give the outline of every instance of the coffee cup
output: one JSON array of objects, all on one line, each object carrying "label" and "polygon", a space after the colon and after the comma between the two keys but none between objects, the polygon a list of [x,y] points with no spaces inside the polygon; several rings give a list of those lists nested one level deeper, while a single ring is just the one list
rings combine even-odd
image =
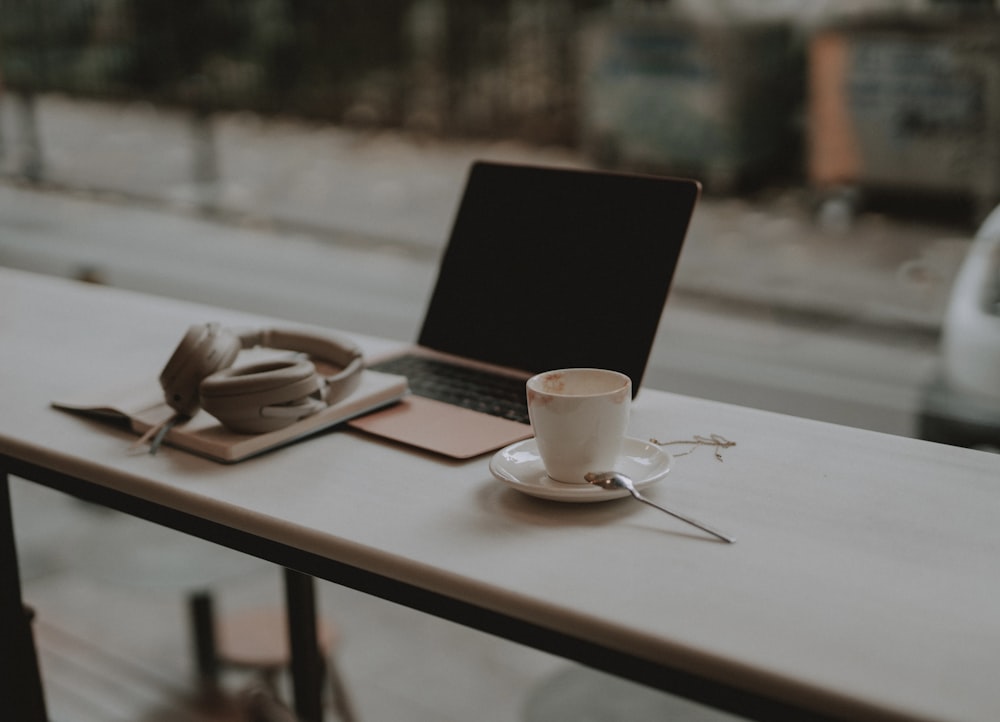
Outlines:
[{"label": "coffee cup", "polygon": [[567,368],[539,373],[526,381],[528,410],[540,458],[549,477],[560,482],[586,484],[585,474],[592,471],[613,470],[619,458],[628,425],[631,399],[631,379],[626,375],[612,370],[589,368]]}]

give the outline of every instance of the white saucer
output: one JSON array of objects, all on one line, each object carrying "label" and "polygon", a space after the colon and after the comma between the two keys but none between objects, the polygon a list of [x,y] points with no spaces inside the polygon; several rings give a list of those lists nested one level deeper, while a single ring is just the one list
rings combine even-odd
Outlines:
[{"label": "white saucer", "polygon": [[[534,438],[515,443],[500,450],[492,458],[489,465],[491,473],[499,480],[522,493],[545,499],[568,502],[597,502],[627,496],[629,491],[618,489],[608,490],[586,483],[577,484],[560,482],[552,479],[546,474]],[[622,472],[632,478],[637,488],[643,488],[662,479],[671,470],[672,456],[658,446],[635,438],[626,438],[615,470]]]}]

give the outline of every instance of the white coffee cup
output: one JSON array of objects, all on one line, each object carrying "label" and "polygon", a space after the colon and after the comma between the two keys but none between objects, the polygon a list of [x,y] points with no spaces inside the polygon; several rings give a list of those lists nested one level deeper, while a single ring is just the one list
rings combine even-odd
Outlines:
[{"label": "white coffee cup", "polygon": [[528,410],[539,454],[548,476],[560,482],[584,484],[586,472],[614,470],[619,457],[628,424],[631,399],[631,380],[627,375],[611,370],[587,368],[571,368],[544,372],[531,377],[526,383]]}]

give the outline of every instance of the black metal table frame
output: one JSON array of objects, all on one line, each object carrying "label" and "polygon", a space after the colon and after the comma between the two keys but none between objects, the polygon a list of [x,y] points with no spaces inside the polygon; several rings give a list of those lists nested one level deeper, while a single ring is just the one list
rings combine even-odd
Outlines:
[{"label": "black metal table frame", "polygon": [[26,722],[47,722],[43,686],[28,616],[24,612],[9,489],[9,476],[22,478],[62,492],[283,566],[292,658],[292,674],[296,713],[302,722],[321,722],[321,660],[316,644],[316,615],[314,578],[320,578],[603,671],[739,715],[759,720],[832,720],[837,718],[646,660],[486,608],[249,533],[38,465],[0,454],[0,579],[4,580],[0,594],[0,639],[5,650],[0,675],[0,699],[9,701],[12,718]]}]

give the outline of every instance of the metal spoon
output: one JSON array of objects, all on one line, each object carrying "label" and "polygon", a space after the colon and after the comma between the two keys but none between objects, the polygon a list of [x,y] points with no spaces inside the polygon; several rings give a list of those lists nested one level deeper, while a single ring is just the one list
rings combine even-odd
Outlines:
[{"label": "metal spoon", "polygon": [[735,538],[723,534],[702,523],[652,502],[641,494],[636,488],[631,478],[619,472],[611,471],[603,472],[590,472],[585,475],[585,479],[590,483],[608,490],[619,488],[627,490],[636,500],[640,501],[711,534],[716,537],[728,543],[735,543]]}]

